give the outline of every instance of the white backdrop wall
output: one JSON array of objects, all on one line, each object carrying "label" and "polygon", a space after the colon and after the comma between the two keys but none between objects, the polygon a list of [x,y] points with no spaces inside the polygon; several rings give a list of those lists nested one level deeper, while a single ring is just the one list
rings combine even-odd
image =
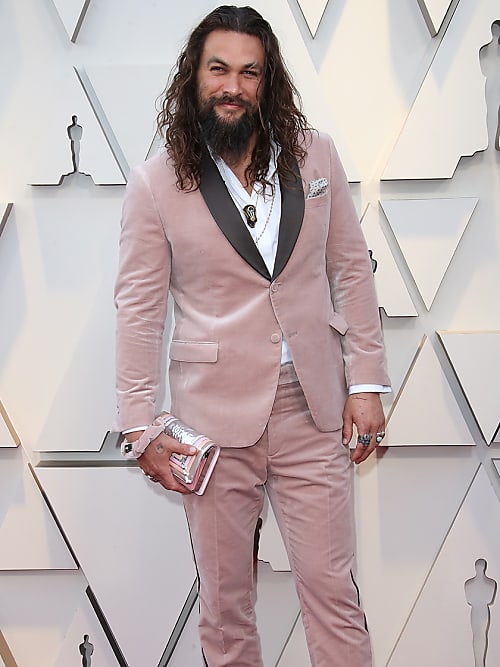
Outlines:
[{"label": "white backdrop wall", "polygon": [[[196,625],[195,575],[180,500],[146,482],[136,469],[121,460],[110,428],[114,411],[114,311],[111,297],[116,269],[121,202],[129,168],[155,150],[155,103],[188,32],[215,4],[200,0],[181,4],[163,0],[3,0],[0,9],[0,667],[129,666],[200,665]],[[500,241],[499,117],[500,97],[500,6],[497,0],[260,0],[253,3],[275,27],[312,124],[333,134],[352,185],[352,192],[372,256],[394,394],[384,399],[388,420],[387,446],[354,472],[358,537],[357,574],[372,635],[375,667],[491,667],[500,664],[500,600],[495,600],[500,574],[500,312],[498,304]],[[309,663],[288,563],[271,512],[266,517],[260,555],[258,615],[266,667],[306,667]]]}]

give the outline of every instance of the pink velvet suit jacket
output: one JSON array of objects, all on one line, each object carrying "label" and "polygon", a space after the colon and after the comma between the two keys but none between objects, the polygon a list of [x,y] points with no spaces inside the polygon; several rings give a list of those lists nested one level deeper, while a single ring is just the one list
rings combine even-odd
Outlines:
[{"label": "pink velvet suit jacket", "polygon": [[[151,423],[159,407],[154,404],[161,377],[162,340],[169,290],[174,300],[175,327],[169,350],[169,378],[173,413],[223,446],[249,446],[257,441],[265,429],[274,400],[280,368],[282,335],[286,337],[313,420],[321,431],[340,429],[347,386],[361,383],[390,384],[385,369],[383,344],[370,259],[353,205],[345,175],[330,137],[312,132],[307,157],[295,184],[282,182],[282,214],[274,275],[270,276],[211,159],[205,161],[200,189],[188,193],[177,190],[174,171],[164,152],[131,171],[123,207],[119,273],[116,286],[118,431]],[[329,184],[324,195],[308,198],[310,182],[325,177]]]}]

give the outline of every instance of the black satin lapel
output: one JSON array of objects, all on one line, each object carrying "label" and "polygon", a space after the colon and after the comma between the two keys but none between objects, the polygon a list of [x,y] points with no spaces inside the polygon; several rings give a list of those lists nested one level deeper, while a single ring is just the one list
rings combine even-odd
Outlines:
[{"label": "black satin lapel", "polygon": [[263,259],[254,242],[234,203],[214,162],[209,156],[205,156],[202,165],[200,185],[200,191],[216,223],[238,254],[261,275],[270,281],[271,277]]},{"label": "black satin lapel", "polygon": [[281,200],[281,214],[278,243],[272,279],[273,280],[282,272],[288,261],[296,243],[302,224],[305,207],[304,192],[299,168],[296,160],[293,166],[293,170],[295,174],[295,180],[289,179],[286,181],[280,178]]}]

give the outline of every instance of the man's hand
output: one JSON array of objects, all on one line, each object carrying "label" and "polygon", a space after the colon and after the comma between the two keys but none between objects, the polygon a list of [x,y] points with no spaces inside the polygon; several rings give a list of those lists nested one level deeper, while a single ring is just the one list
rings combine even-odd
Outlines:
[{"label": "man's hand", "polygon": [[351,455],[351,459],[354,463],[358,464],[365,460],[375,449],[380,443],[385,434],[385,419],[379,394],[375,392],[368,392],[364,393],[356,393],[349,395],[346,401],[343,413],[343,445],[348,446],[353,434],[353,425],[355,425],[360,436],[371,436],[370,438],[366,437],[367,445],[363,445],[359,440]]},{"label": "man's hand", "polygon": [[[192,446],[183,444],[161,432],[146,448],[144,452],[137,460],[139,466],[152,482],[159,482],[165,489],[175,491],[185,495],[191,492],[177,480],[172,473],[169,463],[169,459],[172,452],[186,455],[191,455],[196,453],[196,448]],[[135,438],[139,436],[140,432],[130,433],[127,439],[132,442]]]}]

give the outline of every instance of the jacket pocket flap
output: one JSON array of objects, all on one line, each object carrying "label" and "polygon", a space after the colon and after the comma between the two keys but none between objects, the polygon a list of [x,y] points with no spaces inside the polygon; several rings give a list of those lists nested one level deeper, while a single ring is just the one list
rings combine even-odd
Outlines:
[{"label": "jacket pocket flap", "polygon": [[213,363],[217,361],[218,353],[218,342],[204,342],[192,341],[172,340],[170,345],[169,356],[171,360],[189,362],[200,362]]},{"label": "jacket pocket flap", "polygon": [[344,335],[347,331],[349,327],[343,317],[339,313],[334,312],[329,320],[329,325],[336,330],[339,334]]}]

